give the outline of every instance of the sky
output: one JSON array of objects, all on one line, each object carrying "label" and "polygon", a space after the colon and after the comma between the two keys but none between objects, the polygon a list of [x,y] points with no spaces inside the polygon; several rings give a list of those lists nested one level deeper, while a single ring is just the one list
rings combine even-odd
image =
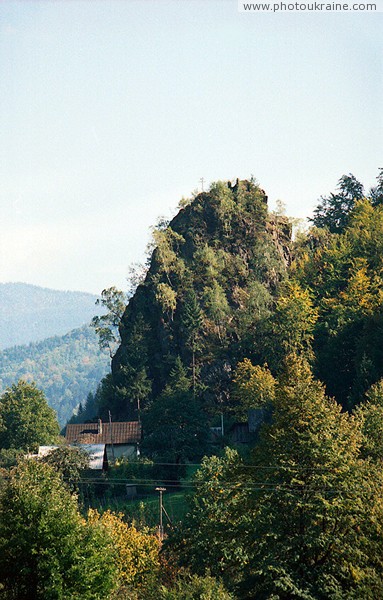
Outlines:
[{"label": "sky", "polygon": [[237,0],[125,0],[1,1],[0,8],[0,282],[21,281],[50,288],[96,292],[113,285],[126,290],[130,264],[144,261],[151,228],[160,216],[173,217],[181,197],[190,197],[204,179],[205,190],[212,181],[255,177],[268,195],[271,210],[282,199],[290,216],[309,217],[320,196],[334,191],[340,176],[351,172],[369,189],[383,164],[383,13],[238,13]]}]

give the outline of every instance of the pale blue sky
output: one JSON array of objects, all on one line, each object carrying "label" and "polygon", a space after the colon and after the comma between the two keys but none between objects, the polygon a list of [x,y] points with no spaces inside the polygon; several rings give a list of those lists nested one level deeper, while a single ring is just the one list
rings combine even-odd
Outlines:
[{"label": "pale blue sky", "polygon": [[271,14],[238,14],[236,0],[126,0],[82,1],[71,0],[48,2],[0,2],[0,281],[21,281],[49,287],[97,292],[111,285],[125,287],[129,264],[143,259],[149,228],[160,215],[172,215],[181,197],[190,195],[203,175],[207,182],[255,176],[269,195],[271,208],[277,198],[286,202],[289,215],[309,216],[320,195],[331,192],[342,174],[351,172],[370,188],[383,162],[382,152],[383,44],[383,13]]}]

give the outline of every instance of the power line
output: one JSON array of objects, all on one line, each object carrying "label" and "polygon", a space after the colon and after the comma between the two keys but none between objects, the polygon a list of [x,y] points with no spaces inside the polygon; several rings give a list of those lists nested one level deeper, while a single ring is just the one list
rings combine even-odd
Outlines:
[{"label": "power line", "polygon": [[[337,470],[340,467],[331,467],[319,466],[315,467],[296,465],[283,464],[279,465],[271,465],[249,464],[238,464],[236,465],[223,465],[223,468],[230,466],[237,469],[241,468],[246,469],[262,469],[267,470],[278,469],[301,470],[308,470],[331,471]],[[140,463],[129,463],[132,465],[143,468],[150,468],[154,466],[173,466],[178,467],[182,466],[191,467],[204,467],[204,463],[182,463],[160,462],[151,462],[150,464]]]},{"label": "power line", "polygon": [[[243,484],[243,482],[220,482],[216,480],[211,480],[203,483],[214,483],[218,484],[216,491],[220,491],[220,489],[243,491],[269,491],[273,492],[277,491],[281,493],[292,492],[308,492],[312,493],[323,492],[333,492],[345,494],[346,490],[329,486],[325,487],[314,487],[310,485],[296,483],[296,484],[280,482],[275,483],[267,482],[259,482],[252,484]],[[180,484],[178,483],[167,482],[166,486],[182,491],[182,489],[197,489],[199,486],[192,482],[188,482]],[[81,484],[89,484],[96,483],[100,485],[110,486],[110,481],[101,481],[97,479],[84,479],[79,482]],[[144,480],[136,485],[143,487],[152,488],[158,484],[158,480]],[[115,485],[126,485],[130,481],[118,481]],[[358,491],[356,488],[352,495],[358,495]]]}]

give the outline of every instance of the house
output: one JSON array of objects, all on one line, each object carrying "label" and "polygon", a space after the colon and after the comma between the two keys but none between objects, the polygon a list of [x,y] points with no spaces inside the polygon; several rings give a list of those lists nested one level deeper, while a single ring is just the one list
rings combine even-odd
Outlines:
[{"label": "house", "polygon": [[[89,457],[89,469],[93,471],[95,470],[100,471],[106,471],[108,468],[108,461],[106,451],[106,444],[82,444],[81,449],[87,453]],[[58,448],[58,446],[39,446],[38,454],[35,457],[40,458],[48,455],[54,450]]]},{"label": "house", "polygon": [[248,409],[247,422],[237,422],[232,425],[228,432],[231,442],[238,444],[254,444],[263,424],[270,422],[272,412],[270,406],[253,409]]},{"label": "house", "polygon": [[66,428],[66,441],[70,444],[74,444],[82,446],[88,444],[105,444],[107,460],[112,462],[116,459],[122,457],[136,457],[139,453],[138,447],[141,440],[141,424],[137,421],[104,423],[99,419],[97,423],[75,424],[68,424]]},{"label": "house", "polygon": [[249,426],[248,422],[236,422],[229,428],[228,434],[230,441],[235,444],[249,444],[252,438],[249,430]]}]

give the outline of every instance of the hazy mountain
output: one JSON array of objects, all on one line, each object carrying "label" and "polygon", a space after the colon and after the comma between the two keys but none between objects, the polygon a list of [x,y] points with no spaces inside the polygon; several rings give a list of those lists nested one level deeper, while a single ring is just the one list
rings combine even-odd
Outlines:
[{"label": "hazy mountain", "polygon": [[97,337],[92,328],[85,326],[62,336],[56,336],[37,343],[9,348],[0,352],[0,393],[7,387],[21,379],[36,382],[37,386],[45,392],[49,403],[57,412],[59,421],[63,425],[72,414],[73,410],[80,402],[84,405],[89,392],[94,392],[99,382],[106,373],[110,367],[110,359],[107,353],[100,351],[98,344]]},{"label": "hazy mountain", "polygon": [[89,322],[97,311],[95,304],[97,296],[89,293],[69,291],[59,291],[23,283],[0,283],[0,349],[42,340],[55,335],[62,335]]}]

